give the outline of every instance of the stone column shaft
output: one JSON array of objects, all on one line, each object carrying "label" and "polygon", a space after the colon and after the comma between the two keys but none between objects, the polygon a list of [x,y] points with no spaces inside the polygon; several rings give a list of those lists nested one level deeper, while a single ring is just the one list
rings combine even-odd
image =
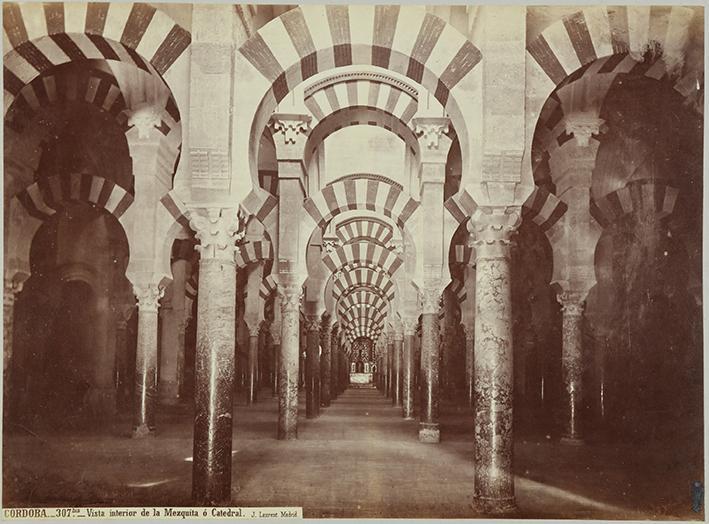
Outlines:
[{"label": "stone column shaft", "polygon": [[402,368],[403,338],[395,338],[392,346],[393,352],[392,395],[392,404],[398,407],[402,407],[402,393],[403,389],[402,380]]},{"label": "stone column shaft", "polygon": [[466,387],[466,403],[469,408],[474,408],[475,394],[474,384],[475,368],[475,362],[474,357],[475,353],[474,348],[475,341],[474,334],[474,327],[466,328],[465,343],[465,365]]},{"label": "stone column shaft", "polygon": [[582,294],[565,292],[557,297],[562,306],[562,379],[563,383],[562,400],[564,412],[562,426],[562,440],[574,443],[580,443],[583,435],[580,422],[583,397],[582,368],[583,364],[583,348],[582,327],[584,303]]},{"label": "stone column shaft", "polygon": [[248,406],[257,402],[258,378],[259,334],[258,327],[250,331],[247,364],[247,380],[246,403]]},{"label": "stone column shaft", "polygon": [[306,418],[314,418],[320,415],[320,368],[319,345],[320,334],[319,327],[319,322],[317,317],[308,319],[306,361]]},{"label": "stone column shaft", "polygon": [[436,443],[440,441],[439,417],[439,397],[440,393],[439,376],[440,345],[438,308],[441,292],[439,288],[424,289],[422,300],[424,304],[422,318],[421,355],[421,388],[419,424],[419,441],[429,443]]},{"label": "stone column shaft", "polygon": [[196,247],[200,250],[197,325],[197,343],[195,359],[195,401],[192,491],[193,504],[203,506],[228,504],[231,498],[233,397],[235,364],[236,302],[236,265],[234,259],[236,234],[239,224],[235,209],[209,208],[205,216],[195,209],[189,224],[196,232],[196,237],[200,244]]},{"label": "stone column shaft", "polygon": [[133,285],[138,301],[138,322],[136,352],[133,425],[133,437],[143,437],[155,430],[155,420],[158,390],[158,310],[159,300],[163,293],[163,289],[154,283],[140,285]]},{"label": "stone column shaft", "polygon": [[278,439],[283,440],[293,440],[297,438],[298,394],[300,358],[300,321],[299,304],[301,292],[300,286],[293,284],[278,285],[278,290],[281,307],[281,324],[279,374],[278,380],[279,400]]},{"label": "stone column shaft", "polygon": [[470,226],[474,227],[476,255],[476,302],[474,363],[475,413],[475,459],[474,504],[483,513],[503,513],[512,510],[515,506],[512,464],[513,448],[513,359],[510,258],[511,237],[520,222],[519,212],[496,209],[487,215],[480,208],[471,219]]},{"label": "stone column shaft", "polygon": [[331,399],[335,399],[339,394],[339,373],[340,375],[339,365],[340,361],[339,356],[339,351],[340,351],[336,336],[332,334],[331,338],[330,357],[331,363],[330,386],[330,391]]},{"label": "stone column shaft", "polygon": [[3,416],[6,420],[11,413],[10,406],[15,404],[11,387],[12,375],[14,318],[14,306],[17,295],[22,290],[22,285],[12,281],[12,279],[6,278],[4,281],[3,313],[4,335],[3,341],[4,345],[3,366]]},{"label": "stone column shaft", "polygon": [[408,420],[413,419],[414,413],[414,381],[415,377],[414,360],[414,341],[413,322],[411,322],[411,326],[405,329],[404,333],[403,350],[402,395],[402,405],[403,417]]},{"label": "stone column shaft", "polygon": [[320,402],[321,406],[326,407],[330,406],[331,400],[331,373],[332,369],[331,352],[331,337],[329,319],[323,319],[321,326],[322,354],[320,363],[321,397]]}]

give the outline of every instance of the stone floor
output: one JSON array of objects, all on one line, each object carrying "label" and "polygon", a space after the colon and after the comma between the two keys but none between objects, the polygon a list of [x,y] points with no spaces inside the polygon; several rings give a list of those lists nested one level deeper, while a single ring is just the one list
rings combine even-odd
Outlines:
[{"label": "stone floor", "polygon": [[[235,407],[233,504],[237,506],[302,506],[305,517],[476,517],[470,506],[473,483],[472,416],[459,406],[443,405],[441,444],[422,444],[417,441],[416,421],[403,421],[399,411],[375,389],[349,389],[313,420],[300,419],[298,441],[276,441],[277,402],[263,389],[260,402],[247,408],[239,398]],[[129,439],[130,419],[118,419],[110,429],[97,431],[35,432],[16,427],[4,437],[3,506],[114,505],[174,506],[189,505],[192,449],[190,415],[187,407],[162,409],[158,435],[141,440]],[[517,441],[515,451],[516,492],[519,509],[512,517],[533,518],[640,519],[704,519],[691,511],[691,481],[703,472],[697,453],[675,445],[672,453],[662,446],[640,448],[591,444],[575,447],[542,438]]]}]

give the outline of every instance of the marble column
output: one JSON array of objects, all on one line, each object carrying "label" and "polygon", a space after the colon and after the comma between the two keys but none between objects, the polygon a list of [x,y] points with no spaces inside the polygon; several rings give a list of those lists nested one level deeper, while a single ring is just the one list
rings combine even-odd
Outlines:
[{"label": "marble column", "polygon": [[392,381],[392,405],[398,407],[402,407],[402,364],[403,342],[403,332],[399,329],[393,334],[392,355],[393,362]]},{"label": "marble column", "polygon": [[478,208],[470,220],[469,229],[473,233],[476,258],[476,287],[475,346],[474,350],[475,368],[475,412],[474,505],[482,513],[505,513],[515,508],[513,469],[513,361],[510,251],[512,236],[521,221],[519,209],[515,208]]},{"label": "marble column", "polygon": [[339,367],[341,371],[340,379],[339,388],[340,393],[343,393],[349,386],[349,369],[347,356],[341,346],[339,354],[340,362]]},{"label": "marble column", "polygon": [[159,301],[163,294],[164,288],[156,283],[133,284],[133,289],[138,301],[138,325],[137,334],[134,395],[133,430],[132,437],[145,437],[155,430],[155,419],[158,390],[158,313]]},{"label": "marble column", "polygon": [[11,278],[4,278],[3,315],[3,322],[4,326],[3,337],[4,350],[3,361],[3,416],[6,420],[11,413],[10,406],[15,404],[15,400],[12,395],[11,385],[12,377],[13,346],[14,320],[14,306],[17,296],[22,290],[23,284],[12,280]]},{"label": "marble column", "polygon": [[563,408],[562,431],[562,442],[577,444],[582,443],[581,413],[583,400],[582,370],[583,366],[583,349],[582,326],[585,294],[565,291],[557,296],[562,312],[562,404]]},{"label": "marble column", "polygon": [[259,346],[260,327],[257,325],[255,326],[248,326],[249,332],[249,341],[247,363],[247,374],[246,405],[251,405],[257,402],[258,378],[258,368]]},{"label": "marble column", "polygon": [[330,390],[331,400],[336,399],[339,394],[339,389],[338,384],[340,371],[339,370],[339,350],[337,334],[337,326],[332,331],[330,338],[330,357],[331,363],[330,386]]},{"label": "marble column", "polygon": [[421,367],[421,406],[419,418],[419,441],[426,443],[440,443],[439,412],[440,388],[439,379],[440,353],[439,313],[442,289],[440,285],[430,284],[425,286],[420,294],[422,305]]},{"label": "marble column", "polygon": [[271,343],[271,378],[272,394],[274,398],[278,398],[279,387],[278,389],[280,370],[280,357],[281,335],[281,324],[273,322],[270,327]]},{"label": "marble column", "polygon": [[236,285],[235,242],[241,235],[237,235],[239,224],[236,209],[209,208],[205,210],[193,210],[190,223],[200,244],[196,247],[200,251],[197,324],[197,345],[195,359],[195,403],[193,453],[192,502],[196,506],[223,505],[231,500],[233,403],[236,318]]},{"label": "marble column", "polygon": [[320,362],[321,397],[320,405],[324,407],[330,406],[331,400],[331,373],[332,369],[331,354],[331,343],[330,318],[328,314],[324,314],[321,323],[322,356]]},{"label": "marble column", "polygon": [[130,409],[131,389],[129,367],[127,359],[128,347],[128,315],[124,314],[124,310],[120,309],[116,316],[116,323],[115,332],[116,340],[115,363],[115,383],[117,399],[117,403],[121,411]]},{"label": "marble column", "polygon": [[466,383],[465,387],[466,395],[466,405],[473,410],[475,397],[474,382],[475,365],[474,354],[474,344],[475,340],[474,333],[474,326],[464,326],[465,336],[465,377]]},{"label": "marble column", "polygon": [[281,324],[279,374],[278,380],[279,396],[278,440],[292,440],[297,439],[298,394],[300,355],[300,308],[301,286],[292,283],[278,284],[278,292],[281,309]]},{"label": "marble column", "polygon": [[403,324],[403,330],[404,338],[403,343],[402,366],[402,407],[403,417],[407,420],[413,419],[414,415],[414,394],[415,380],[414,345],[415,329],[416,325],[414,319],[404,319]]},{"label": "marble column", "polygon": [[387,371],[385,387],[386,396],[393,399],[393,374],[394,370],[393,361],[393,357],[394,353],[393,348],[393,339],[390,334],[387,338],[386,353],[386,360],[387,362],[386,367]]},{"label": "marble column", "polygon": [[307,336],[306,361],[306,418],[314,418],[320,415],[320,358],[319,354],[320,350],[319,346],[320,334],[320,321],[318,316],[314,315],[310,315],[306,318]]}]

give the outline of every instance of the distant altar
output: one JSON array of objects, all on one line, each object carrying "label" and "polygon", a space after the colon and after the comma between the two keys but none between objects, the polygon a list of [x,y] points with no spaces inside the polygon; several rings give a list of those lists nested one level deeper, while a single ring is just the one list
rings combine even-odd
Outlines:
[{"label": "distant altar", "polygon": [[368,384],[372,383],[373,375],[372,373],[365,373],[350,373],[350,384]]}]

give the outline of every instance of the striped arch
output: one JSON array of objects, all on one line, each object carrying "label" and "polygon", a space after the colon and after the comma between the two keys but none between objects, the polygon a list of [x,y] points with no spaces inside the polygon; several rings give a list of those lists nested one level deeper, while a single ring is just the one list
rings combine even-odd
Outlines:
[{"label": "striped arch", "polygon": [[[569,206],[556,196],[545,189],[535,185],[534,190],[523,205],[522,215],[525,220],[531,220],[544,231],[550,229],[564,214]],[[478,206],[466,190],[451,196],[443,205],[459,224],[466,222]]]},{"label": "striped arch", "polygon": [[354,307],[343,312],[339,317],[346,323],[357,324],[367,326],[375,327],[384,322],[386,318],[386,314],[377,310],[371,310],[363,311],[356,307]]},{"label": "striped arch", "polygon": [[256,263],[268,260],[273,260],[273,252],[271,242],[267,240],[263,240],[259,241],[253,241],[240,245],[235,257],[236,265],[237,269],[243,269],[249,264]]},{"label": "striped arch", "polygon": [[463,281],[453,278],[451,282],[448,286],[448,288],[455,296],[458,302],[459,307],[467,298],[467,294],[465,286]]},{"label": "striped arch", "polygon": [[395,292],[395,286],[394,282],[388,274],[384,272],[377,271],[367,267],[363,267],[341,272],[339,278],[334,279],[333,292],[333,296],[335,301],[339,300],[341,296],[345,296],[351,292],[355,291],[361,288],[369,289],[391,302],[394,300]]},{"label": "striped arch", "polygon": [[414,156],[419,156],[419,145],[414,131],[403,121],[395,115],[379,108],[366,106],[352,106],[342,108],[325,117],[309,133],[305,148],[304,160],[307,165],[315,152],[325,139],[333,133],[349,126],[368,125],[383,128],[397,135],[411,151]]},{"label": "striped arch", "polygon": [[345,244],[362,240],[368,240],[379,244],[385,247],[389,247],[389,244],[393,238],[393,230],[392,226],[382,220],[371,217],[355,217],[339,223],[336,227],[336,236]]},{"label": "striped arch", "polygon": [[[551,155],[574,136],[566,132],[564,115],[580,104],[575,104],[575,99],[581,93],[592,96],[593,100],[583,100],[583,106],[591,105],[601,108],[608,91],[618,75],[644,76],[660,81],[666,81],[670,78],[666,62],[662,59],[639,61],[628,52],[616,54],[598,59],[583,66],[573,74],[565,78],[553,92],[543,107],[535,132],[534,142],[538,153]],[[701,91],[696,88],[697,79],[695,73],[689,73],[675,82],[673,86],[680,95],[692,102],[691,106],[701,114],[704,105],[697,102],[697,98],[701,98]],[[540,183],[539,176],[535,168],[535,182]]]},{"label": "striped arch", "polygon": [[309,215],[322,230],[335,216],[346,211],[363,209],[379,212],[393,219],[402,230],[405,225],[412,217],[420,206],[418,202],[406,194],[400,185],[385,177],[378,175],[357,174],[345,177],[326,185],[320,192],[305,200],[304,207]]},{"label": "striped arch", "polygon": [[593,217],[604,228],[624,216],[633,213],[641,211],[650,211],[662,217],[672,214],[678,195],[678,189],[658,180],[639,180],[628,184],[624,187],[597,200],[592,200],[590,210]]},{"label": "striped arch", "polygon": [[41,220],[45,220],[51,216],[65,203],[71,201],[84,201],[106,210],[117,218],[121,217],[133,201],[134,197],[119,185],[105,178],[81,173],[73,173],[42,178],[17,194],[17,198],[30,215]]},{"label": "striped arch", "polygon": [[355,265],[362,266],[377,267],[391,276],[403,263],[403,259],[391,251],[374,244],[367,242],[358,242],[345,245],[340,247],[334,251],[326,254],[322,259],[324,264],[330,271],[334,273],[346,267]]},{"label": "striped arch", "polygon": [[316,83],[306,89],[304,95],[304,102],[312,116],[311,127],[315,128],[317,124],[328,116],[345,107],[365,106],[378,109],[393,115],[408,125],[418,109],[418,93],[415,87],[384,73],[360,72],[337,74]]},{"label": "striped arch", "polygon": [[338,305],[338,315],[352,307],[360,307],[363,311],[369,309],[376,309],[383,312],[387,310],[389,306],[389,302],[373,292],[362,289],[344,296],[339,302]]},{"label": "striped arch", "polygon": [[473,140],[466,127],[466,119],[480,112],[479,85],[482,68],[475,68],[482,58],[480,51],[459,32],[439,18],[427,12],[423,6],[347,5],[306,5],[290,10],[268,23],[242,45],[236,57],[236,76],[253,79],[238,107],[235,123],[236,129],[251,129],[250,134],[237,134],[233,158],[245,164],[235,166],[234,173],[249,173],[253,182],[257,181],[257,154],[258,140],[275,107],[290,92],[303,81],[325,71],[350,65],[373,65],[408,77],[432,93],[450,116],[460,139],[463,164],[468,166]]},{"label": "striped arch", "polygon": [[40,74],[46,72],[54,66],[75,60],[96,59],[118,60],[132,64],[148,72],[157,72],[173,91],[169,73],[171,67],[192,42],[189,32],[179,26],[165,13],[148,4],[142,3],[27,3],[7,3],[3,4],[4,45],[9,51],[4,56],[5,113],[24,86]]},{"label": "striped arch", "polygon": [[5,125],[17,133],[22,133],[29,121],[43,108],[61,101],[80,101],[93,105],[98,109],[113,116],[121,128],[127,128],[127,117],[125,113],[127,106],[118,83],[113,75],[96,69],[89,69],[80,73],[73,71],[69,74],[58,74],[52,73],[38,76],[31,82],[23,87],[5,117]]},{"label": "striped arch", "polygon": [[[584,9],[565,17],[549,26],[533,41],[528,44],[527,51],[529,55],[528,68],[531,87],[534,97],[528,99],[528,110],[539,115],[552,92],[564,82],[571,83],[586,75],[611,70],[636,67],[625,57],[642,57],[649,46],[659,43],[663,49],[674,53],[681,52],[687,41],[687,30],[695,11],[689,8],[678,6],[599,6]],[[687,96],[701,80],[697,74],[691,72],[676,81],[675,89]],[[536,122],[529,122],[528,137],[528,147],[531,151]],[[664,76],[665,70],[664,65],[655,64],[655,69],[646,73],[652,76]],[[588,71],[579,70],[588,65]],[[598,61],[609,56],[608,60]]]}]

